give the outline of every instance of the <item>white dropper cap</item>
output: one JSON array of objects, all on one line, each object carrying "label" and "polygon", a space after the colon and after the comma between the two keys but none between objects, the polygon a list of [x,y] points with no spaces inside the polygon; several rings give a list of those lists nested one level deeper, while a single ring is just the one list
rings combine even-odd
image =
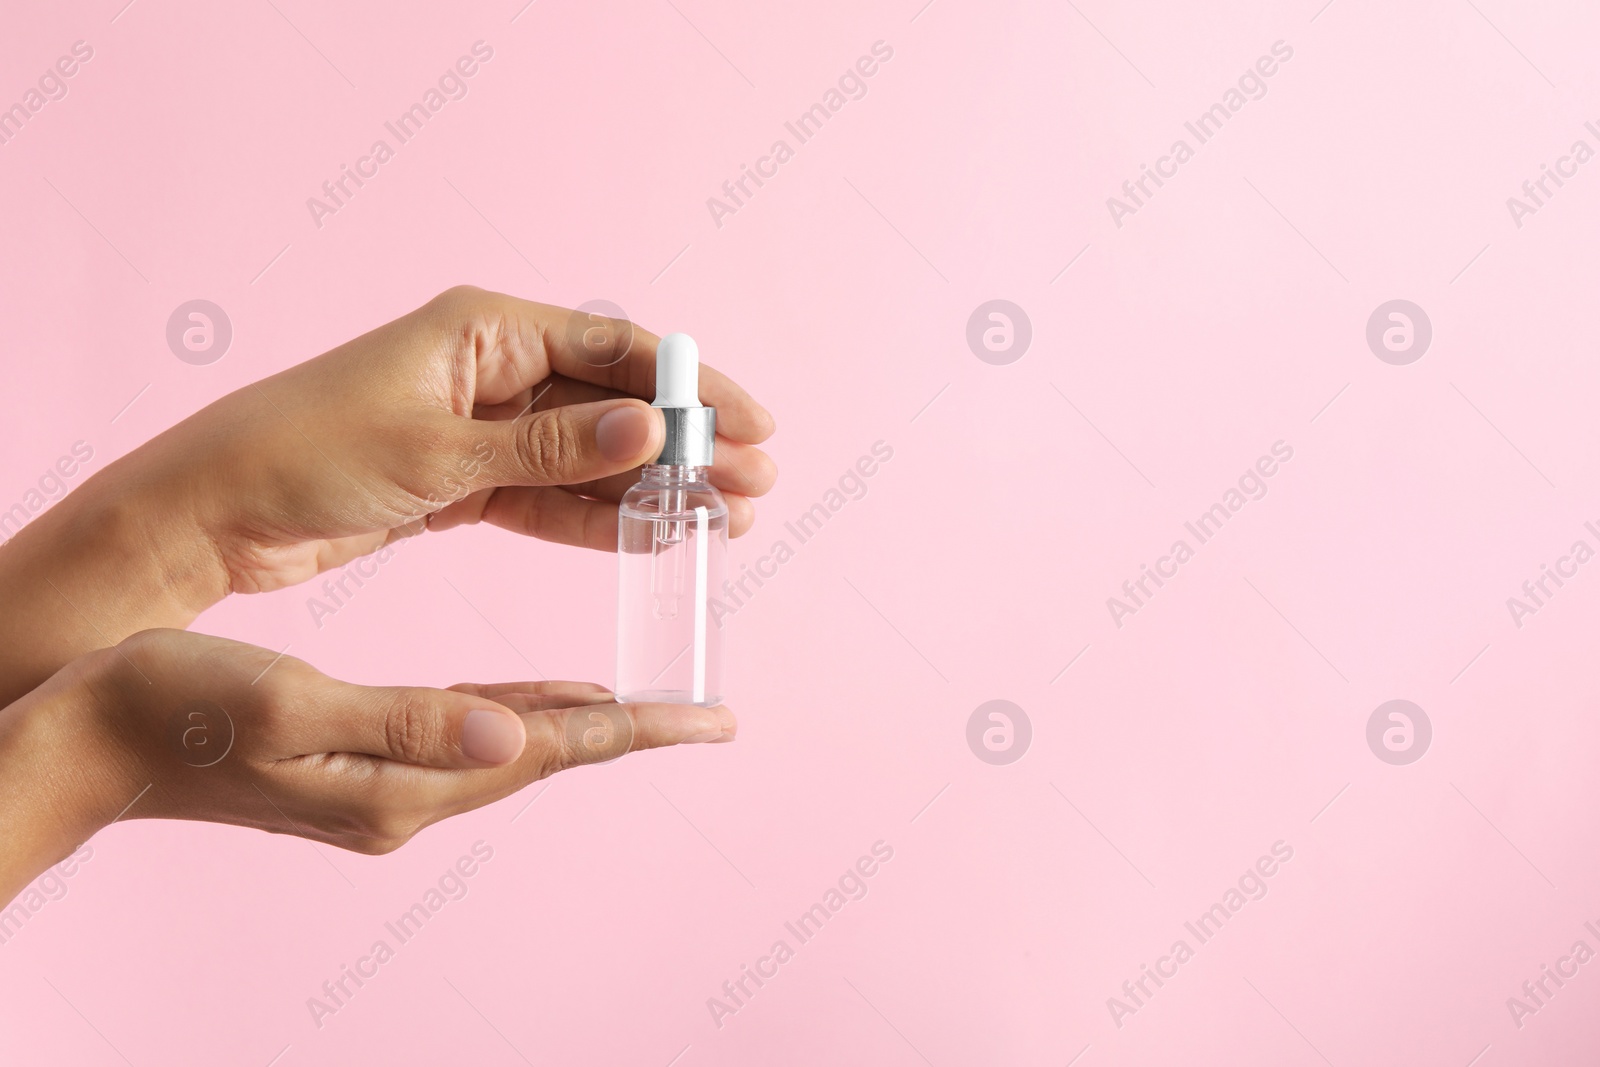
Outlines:
[{"label": "white dropper cap", "polygon": [[652,406],[662,410],[665,423],[663,450],[655,461],[659,465],[708,467],[713,463],[716,415],[715,408],[701,406],[698,394],[699,363],[698,346],[691,336],[683,333],[673,333],[662,338],[657,349],[657,392]]},{"label": "white dropper cap", "polygon": [[662,338],[657,348],[657,391],[653,406],[660,408],[684,408],[701,406],[698,394],[698,375],[699,365],[698,346],[692,337],[682,332],[670,334]]}]

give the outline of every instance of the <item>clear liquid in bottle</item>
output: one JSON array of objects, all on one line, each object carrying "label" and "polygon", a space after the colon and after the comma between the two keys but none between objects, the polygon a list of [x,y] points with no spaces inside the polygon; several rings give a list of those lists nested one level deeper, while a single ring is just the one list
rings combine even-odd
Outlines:
[{"label": "clear liquid in bottle", "polygon": [[647,464],[640,481],[622,498],[619,516],[619,579],[616,699],[625,702],[669,702],[713,706],[721,702],[722,628],[710,615],[711,598],[721,590],[726,568],[728,511],[721,493],[707,481],[707,467]]}]

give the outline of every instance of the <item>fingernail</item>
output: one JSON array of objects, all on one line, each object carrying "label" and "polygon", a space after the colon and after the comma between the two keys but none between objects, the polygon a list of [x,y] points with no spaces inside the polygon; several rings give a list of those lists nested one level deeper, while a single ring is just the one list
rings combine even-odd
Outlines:
[{"label": "fingernail", "polygon": [[681,743],[688,744],[706,743],[718,741],[723,737],[723,730],[718,727],[708,730],[699,732],[683,739]]},{"label": "fingernail", "polygon": [[462,727],[461,746],[463,754],[470,759],[489,764],[498,765],[509,763],[519,755],[525,742],[525,730],[520,720],[497,711],[482,709],[474,709],[468,712]]},{"label": "fingernail", "polygon": [[634,458],[646,444],[650,435],[653,415],[648,411],[632,404],[624,404],[604,413],[598,420],[596,426],[596,444],[602,456],[610,461],[618,462]]}]

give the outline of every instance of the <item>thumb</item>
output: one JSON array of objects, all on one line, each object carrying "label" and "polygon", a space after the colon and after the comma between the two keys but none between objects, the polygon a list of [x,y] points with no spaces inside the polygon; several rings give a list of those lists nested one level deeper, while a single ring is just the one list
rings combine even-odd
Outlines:
[{"label": "thumb", "polygon": [[468,769],[501,766],[516,761],[523,751],[527,737],[522,719],[508,708],[484,698],[454,691],[412,687],[351,687],[362,691],[354,704],[322,719],[322,730],[316,742],[327,751],[360,752],[415,766]]},{"label": "thumb", "polygon": [[474,421],[473,433],[490,438],[494,454],[479,471],[479,487],[569,485],[596,480],[626,471],[653,460],[661,451],[665,430],[661,415],[639,399],[620,399],[592,403],[560,406],[503,422]]}]

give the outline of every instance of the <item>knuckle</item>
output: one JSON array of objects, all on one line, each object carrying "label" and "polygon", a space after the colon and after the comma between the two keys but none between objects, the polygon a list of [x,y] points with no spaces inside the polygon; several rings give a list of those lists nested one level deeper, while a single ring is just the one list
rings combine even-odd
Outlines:
[{"label": "knuckle", "polygon": [[570,469],[575,457],[570,438],[559,416],[554,414],[529,417],[523,421],[516,438],[523,467],[532,475],[546,482],[559,483]]},{"label": "knuckle", "polygon": [[569,744],[562,743],[548,746],[540,751],[536,760],[530,782],[542,781],[556,774],[581,764],[582,760]]},{"label": "knuckle", "polygon": [[558,517],[553,510],[554,499],[548,489],[538,489],[523,495],[520,504],[522,522],[528,530],[537,532],[552,528]]},{"label": "knuckle", "polygon": [[442,726],[431,705],[416,692],[404,691],[389,703],[384,722],[386,748],[393,757],[403,762],[415,764],[436,753],[442,740]]},{"label": "knuckle", "polygon": [[261,659],[261,667],[253,675],[254,681],[241,691],[241,705],[247,712],[253,731],[263,737],[275,737],[295,727],[303,711],[316,711],[315,686],[307,687],[308,674],[320,673],[303,661],[286,656],[275,659],[267,652]]},{"label": "knuckle", "polygon": [[183,667],[183,631],[166,628],[153,628],[136,632],[122,639],[115,647],[117,661],[131,674],[143,681],[148,676],[170,676]]},{"label": "knuckle", "polygon": [[498,342],[493,309],[493,295],[482,289],[469,285],[457,285],[444,290],[426,305],[422,313],[424,320],[429,322],[451,342],[480,358],[486,350],[494,347]]},{"label": "knuckle", "polygon": [[117,647],[131,658],[137,656],[148,656],[160,648],[165,631],[160,629],[146,629],[129,635],[119,642]]},{"label": "knuckle", "polygon": [[624,756],[632,749],[636,731],[632,710],[623,704],[595,704],[572,709],[565,715],[560,735],[542,749],[542,778],[575,766],[608,762]]},{"label": "knuckle", "polygon": [[430,301],[431,306],[447,315],[456,314],[476,306],[485,291],[469,284],[458,284],[442,291]]},{"label": "knuckle", "polygon": [[254,676],[254,683],[248,687],[262,716],[271,716],[278,713],[294,699],[292,695],[299,687],[298,671],[291,665],[281,661],[276,663],[264,661]]},{"label": "knuckle", "polygon": [[523,775],[527,783],[541,781],[581,762],[580,754],[569,739],[568,733],[554,718],[542,716],[535,720],[542,727],[530,735],[521,764]]},{"label": "knuckle", "polygon": [[250,666],[249,682],[251,688],[274,697],[286,698],[320,676],[321,672],[302,659],[282,653],[275,653],[265,648],[255,649],[255,660]]}]

